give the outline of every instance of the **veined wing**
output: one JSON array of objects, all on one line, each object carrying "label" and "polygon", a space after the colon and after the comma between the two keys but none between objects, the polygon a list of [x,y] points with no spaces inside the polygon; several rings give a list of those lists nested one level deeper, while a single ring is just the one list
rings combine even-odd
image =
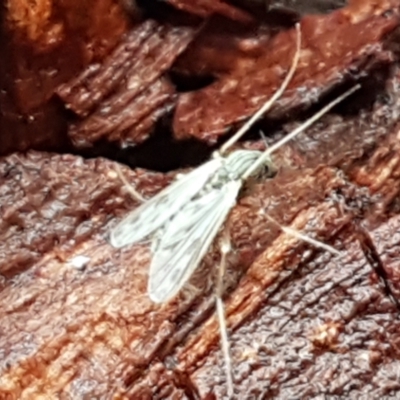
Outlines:
[{"label": "veined wing", "polygon": [[169,300],[180,290],[200,263],[231,209],[235,205],[237,196],[241,186],[241,181],[230,181],[220,188],[215,189],[186,205],[169,223],[158,244],[150,266],[148,288],[149,297],[155,302],[159,303]]},{"label": "veined wing", "polygon": [[172,217],[186,203],[201,190],[210,178],[220,167],[222,163],[222,159],[214,159],[209,161],[185,175],[167,187],[148,201],[144,203],[134,210],[118,223],[111,232],[110,239],[111,246],[119,248],[126,245],[135,243],[147,237],[164,225],[166,221]]}]

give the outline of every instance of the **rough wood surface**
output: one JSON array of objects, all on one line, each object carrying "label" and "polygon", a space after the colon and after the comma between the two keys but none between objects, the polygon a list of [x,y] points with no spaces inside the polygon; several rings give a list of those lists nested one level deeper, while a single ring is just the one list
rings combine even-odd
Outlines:
[{"label": "rough wood surface", "polygon": [[102,60],[120,40],[122,34],[127,31],[131,23],[120,4],[114,0],[59,1],[55,0],[29,2],[18,0],[7,0],[0,5],[0,52],[1,56],[0,73],[0,154],[4,155],[12,151],[24,151],[32,148],[66,150],[68,143],[66,132],[67,117],[53,95],[56,87],[74,76],[89,64]]},{"label": "rough wood surface", "polygon": [[[218,24],[205,28],[205,33],[195,42],[183,66],[193,74],[215,73],[218,77],[213,84],[202,89],[182,94],[179,98],[174,116],[174,133],[179,138],[194,137],[214,143],[232,125],[252,115],[277,90],[292,59],[295,47],[295,30],[285,30],[272,37],[265,27],[255,31],[232,31],[227,43],[226,34]],[[396,1],[381,1],[367,8],[364,1],[354,1],[351,7],[341,9],[328,15],[319,15],[307,16],[301,20],[302,42],[301,60],[295,76],[284,95],[276,103],[268,114],[269,119],[280,119],[290,110],[307,108],[312,105],[326,93],[344,82],[360,78],[372,69],[380,68],[391,60],[384,48],[384,39],[398,24],[398,5]],[[214,66],[219,63],[219,70]]]},{"label": "rough wood surface", "polygon": [[89,147],[101,139],[105,138],[109,141],[119,140],[124,145],[141,143],[147,139],[159,117],[167,113],[175,102],[176,92],[172,85],[163,76],[181,52],[185,50],[196,33],[196,28],[189,26],[165,26],[148,19],[140,24],[127,35],[118,46],[102,64],[91,65],[76,78],[58,88],[57,92],[68,108],[84,119],[71,125],[69,131],[69,136],[76,147]]},{"label": "rough wood surface", "polygon": [[[235,395],[237,399],[348,398],[398,398],[400,390],[399,309],[396,299],[400,297],[400,220],[399,216],[400,166],[400,69],[398,57],[397,7],[392,7],[383,20],[390,25],[391,36],[379,36],[367,53],[380,61],[372,69],[358,70],[353,80],[361,80],[363,89],[273,156],[279,170],[277,177],[255,185],[245,192],[227,220],[233,249],[229,257],[225,298],[235,380]],[[114,162],[100,157],[85,159],[77,155],[31,151],[25,154],[16,153],[0,158],[0,399],[227,399],[225,376],[213,300],[215,273],[219,259],[217,240],[186,288],[176,298],[164,305],[154,305],[145,294],[150,253],[148,242],[115,250],[106,241],[111,227],[136,205],[116,175]],[[146,197],[151,197],[170,182],[178,171],[161,173],[123,167],[127,179]],[[281,232],[265,215],[337,248],[342,255],[334,256]],[[314,110],[299,113],[297,102],[289,102],[284,126],[272,130],[267,142],[274,142]],[[371,13],[389,2],[367,2],[365,16]],[[162,148],[163,158],[177,150],[172,143]],[[264,146],[252,141],[239,144],[243,147]],[[316,107],[322,106],[324,99],[317,95]],[[377,11],[377,20],[382,21],[382,14]]]},{"label": "rough wood surface", "polygon": [[[395,396],[400,385],[397,379],[400,366],[398,310],[387,293],[364,251],[357,226],[365,226],[389,279],[393,294],[398,295],[399,224],[398,209],[400,151],[398,143],[399,71],[394,66],[387,81],[379,80],[387,91],[377,96],[373,105],[359,107],[357,98],[342,108],[342,115],[329,115],[316,127],[279,152],[275,158],[281,169],[277,177],[258,185],[241,199],[228,220],[234,249],[230,257],[226,301],[234,368],[236,395],[240,398],[317,398],[327,394],[349,398]],[[188,288],[168,304],[158,306],[151,303],[145,292],[150,253],[146,244],[115,250],[106,241],[108,230],[134,204],[113,170],[112,162],[101,159],[84,161],[78,157],[31,153],[1,159],[1,177],[2,215],[0,316],[1,324],[0,394],[2,398],[133,398],[224,398],[225,386],[218,328],[215,318],[212,297],[214,268],[218,263],[218,250],[212,250]],[[262,209],[277,220],[334,246],[343,253],[335,257],[282,233],[259,213]],[[171,176],[124,169],[130,181],[147,197],[170,181]]]}]

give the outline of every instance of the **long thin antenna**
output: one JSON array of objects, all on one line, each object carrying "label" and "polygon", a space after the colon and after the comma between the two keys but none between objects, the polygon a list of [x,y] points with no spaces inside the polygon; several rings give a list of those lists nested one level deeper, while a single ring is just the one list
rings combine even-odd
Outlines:
[{"label": "long thin antenna", "polygon": [[265,102],[261,108],[232,136],[229,140],[222,145],[219,151],[219,155],[224,153],[245,134],[260,117],[267,112],[276,101],[283,94],[291,80],[297,68],[300,57],[301,43],[301,34],[300,25],[298,22],[296,25],[296,49],[292,64],[288,73],[280,87],[269,100]]},{"label": "long thin antenna", "polygon": [[250,168],[243,174],[242,179],[245,180],[250,176],[263,165],[272,153],[309,127],[327,113],[335,106],[361,87],[362,85],[358,84],[353,87],[331,102],[307,120],[297,128],[290,133],[282,139],[268,148]]}]

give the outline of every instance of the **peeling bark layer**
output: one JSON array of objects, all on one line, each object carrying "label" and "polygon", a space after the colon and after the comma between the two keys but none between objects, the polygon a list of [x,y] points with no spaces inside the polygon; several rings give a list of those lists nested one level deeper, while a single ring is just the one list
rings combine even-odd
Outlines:
[{"label": "peeling bark layer", "polygon": [[0,154],[4,155],[14,151],[24,151],[32,148],[65,151],[68,145],[68,139],[66,133],[68,119],[59,103],[53,97],[55,88],[73,77],[90,64],[99,62],[116,46],[124,32],[130,29],[131,23],[118,2],[114,0],[85,0],[77,2],[73,0],[63,1],[50,0],[29,2],[18,0],[7,0],[0,5],[0,51],[1,55],[0,72]]},{"label": "peeling bark layer", "polygon": [[187,46],[194,36],[196,31],[193,27],[184,27],[164,26],[148,19],[131,32],[105,61],[103,64],[92,65],[79,76],[72,81],[58,88],[58,94],[69,108],[81,117],[88,117],[77,123],[72,124],[69,131],[69,135],[76,147],[86,147],[105,137],[110,141],[118,140],[125,145],[131,143],[136,144],[143,141],[147,138],[158,118],[166,113],[174,103],[175,96],[175,90],[163,75],[170,67],[180,53],[185,50]]},{"label": "peeling bark layer", "polygon": [[[217,26],[210,30],[206,29],[204,35],[198,39],[198,45],[189,56],[188,63],[181,66],[193,72],[214,73],[216,61],[222,58],[223,67],[217,70],[218,78],[214,83],[201,90],[185,93],[179,97],[174,119],[174,133],[179,138],[191,136],[214,143],[230,126],[252,116],[261,106],[277,90],[291,64],[295,47],[295,30],[283,31],[269,39],[268,32],[258,31],[253,35],[248,32],[233,33],[230,41],[224,46],[224,34]],[[390,63],[390,54],[386,52],[383,40],[398,24],[399,19],[397,2],[379,2],[379,7],[366,7],[364,2],[354,2],[353,6],[322,16],[308,16],[301,21],[302,41],[302,50],[300,62],[295,75],[286,92],[276,103],[268,114],[268,119],[281,119],[290,110],[307,108],[338,85],[362,77],[372,69],[382,68],[383,64]]]}]

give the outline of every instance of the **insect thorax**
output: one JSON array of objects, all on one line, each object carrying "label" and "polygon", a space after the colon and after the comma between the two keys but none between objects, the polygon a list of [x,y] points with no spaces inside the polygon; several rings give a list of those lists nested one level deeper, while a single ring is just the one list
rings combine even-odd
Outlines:
[{"label": "insect thorax", "polygon": [[[212,184],[222,184],[228,181],[242,179],[243,176],[254,163],[260,158],[263,153],[256,150],[236,150],[231,153],[225,158],[223,159],[224,165],[217,173],[214,178]],[[271,159],[269,157],[260,167],[251,174],[254,179],[270,177],[275,175],[276,171]]]}]

